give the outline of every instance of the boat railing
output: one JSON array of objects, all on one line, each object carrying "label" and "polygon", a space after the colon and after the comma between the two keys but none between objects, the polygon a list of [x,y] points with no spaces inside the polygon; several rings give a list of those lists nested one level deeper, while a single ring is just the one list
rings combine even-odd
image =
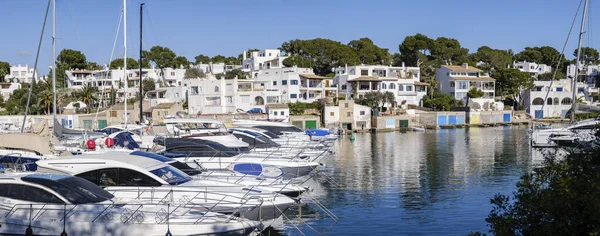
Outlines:
[{"label": "boat railing", "polygon": [[[228,212],[239,211],[244,208],[253,208],[260,207],[260,204],[254,204],[247,202],[253,199],[247,197],[247,195],[239,196],[219,191],[209,191],[208,187],[219,187],[217,186],[200,186],[196,187],[189,187],[195,190],[187,190],[159,189],[155,188],[145,189],[138,188],[124,189],[111,189],[109,192],[114,195],[118,192],[124,194],[129,193],[138,195],[133,199],[137,200],[148,201],[153,204],[170,205],[175,207],[173,211],[183,207],[192,207],[187,212],[193,209],[203,208],[203,211],[214,212],[215,207],[222,205],[228,205]],[[176,193],[181,193],[180,197],[175,196]],[[164,196],[160,197],[162,193]]]},{"label": "boat railing", "polygon": [[[197,214],[197,212],[212,212],[210,211],[201,211],[194,207],[198,204],[179,205],[142,203],[130,203],[126,204],[108,203],[78,204],[50,203],[40,203],[24,204],[14,204],[8,210],[0,208],[0,211],[8,211],[4,214],[4,218],[10,218],[21,212],[18,217],[25,217],[21,214],[24,214],[30,222],[41,220],[44,215],[51,214],[62,215],[60,221],[64,224],[77,214],[75,213],[84,211],[90,213],[89,222],[94,223],[113,220],[117,214],[121,223],[125,224],[146,223],[145,220],[147,214],[153,215],[155,219],[155,224],[168,224],[168,218],[183,217],[194,220],[194,224],[199,224],[208,219],[217,219],[220,221],[224,221],[228,222],[237,218],[230,214],[225,218],[219,215],[203,214]],[[256,197],[246,200],[246,205],[249,200],[255,200]],[[259,201],[261,204],[256,204],[256,207],[260,207],[263,202]],[[236,209],[233,213],[238,213],[240,209]],[[81,216],[77,220],[82,221]],[[185,211],[175,212],[184,209]],[[114,212],[115,208],[119,212]],[[169,223],[174,225],[174,222]]]}]

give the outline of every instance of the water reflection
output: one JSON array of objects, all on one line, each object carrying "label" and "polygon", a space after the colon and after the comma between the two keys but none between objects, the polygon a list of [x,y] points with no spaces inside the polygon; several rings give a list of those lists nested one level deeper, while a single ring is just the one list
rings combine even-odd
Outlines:
[{"label": "water reflection", "polygon": [[[320,181],[325,191],[318,199],[340,217],[339,223],[335,226],[330,234],[337,235],[370,233],[387,235],[408,234],[450,234],[465,235],[472,231],[487,232],[487,226],[484,220],[491,208],[489,200],[496,192],[510,193],[521,175],[529,169],[532,163],[526,129],[515,127],[497,127],[444,130],[422,133],[413,132],[403,133],[397,132],[370,134],[355,134],[356,140],[352,143],[347,137],[338,141],[335,147],[335,155],[324,162],[330,168],[332,181],[339,183],[338,187],[322,179]],[[319,220],[309,222],[312,227],[326,226]]]}]

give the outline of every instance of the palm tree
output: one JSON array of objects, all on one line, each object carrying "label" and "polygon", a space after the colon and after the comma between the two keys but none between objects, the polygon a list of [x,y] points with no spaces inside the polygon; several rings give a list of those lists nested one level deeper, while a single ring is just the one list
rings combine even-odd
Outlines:
[{"label": "palm tree", "polygon": [[87,105],[88,109],[93,107],[94,102],[98,101],[97,94],[98,90],[96,87],[92,87],[92,86],[87,85],[82,88],[82,89],[77,95],[80,100]]},{"label": "palm tree", "polygon": [[53,105],[53,94],[51,90],[45,89],[47,90],[43,90],[40,94],[38,94],[39,101],[38,99],[38,107],[42,107],[46,110],[46,114],[50,114],[51,112],[51,108]]}]

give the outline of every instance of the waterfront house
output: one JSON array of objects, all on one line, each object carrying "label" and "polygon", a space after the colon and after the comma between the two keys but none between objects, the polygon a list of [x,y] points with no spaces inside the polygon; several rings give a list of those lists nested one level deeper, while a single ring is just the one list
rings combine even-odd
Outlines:
[{"label": "waterfront house", "polygon": [[396,99],[396,104],[416,105],[421,106],[423,97],[427,92],[427,84],[420,81],[420,71],[419,67],[407,67],[403,65],[400,67],[394,67],[379,65],[367,65],[339,67],[335,69],[334,85],[337,89],[340,96],[344,96],[347,100],[351,99],[362,98],[366,93],[375,91],[384,92],[388,91],[393,93]]},{"label": "waterfront house", "polygon": [[265,49],[258,51],[254,51],[249,54],[251,54],[250,58],[247,58],[247,52],[245,51],[241,54],[243,55],[242,62],[242,71],[249,73],[254,77],[256,77],[256,72],[260,70],[269,69],[284,68],[283,62],[288,56],[283,56],[281,50],[277,49]]},{"label": "waterfront house", "polygon": [[7,82],[20,83],[31,83],[34,79],[37,81],[39,80],[38,73],[34,73],[34,68],[30,67],[29,66],[28,64],[24,65],[17,64],[19,65],[14,65],[10,66],[10,73],[5,76],[5,80],[3,80]]},{"label": "waterfront house", "polygon": [[269,104],[267,105],[267,109],[268,119],[271,120],[280,120],[285,122],[289,122],[289,118],[290,114],[288,105],[284,103],[276,103],[274,104]]},{"label": "waterfront house", "polygon": [[[492,109],[492,104],[494,104],[495,92],[495,79],[491,78],[488,74],[477,68],[464,63],[465,64],[459,66],[455,65],[444,65],[436,69],[436,78],[438,81],[438,87],[441,92],[445,94],[449,94],[455,97],[455,99],[463,101],[466,105],[468,100],[467,93],[472,87],[480,90],[484,93],[483,97],[470,100],[469,105],[472,109],[479,110],[485,110]],[[504,109],[499,107],[495,109]]]},{"label": "waterfront house", "polygon": [[326,106],[324,110],[323,120],[325,127],[332,128],[342,128],[348,130],[369,130],[371,127],[371,108],[361,105],[355,103],[354,100],[339,100],[339,106]]},{"label": "waterfront house", "polygon": [[4,100],[4,101],[8,101],[8,100],[14,91],[21,88],[21,84],[19,83],[1,82],[0,83],[0,94]]},{"label": "waterfront house", "polygon": [[150,120],[151,120],[153,125],[158,125],[163,122],[166,117],[172,116],[176,114],[178,112],[183,110],[182,104],[178,103],[161,103],[157,105],[149,107],[148,108],[144,110],[144,115],[145,119]]},{"label": "waterfront house", "polygon": [[552,67],[544,64],[540,64],[533,62],[521,61],[519,62],[513,62],[513,68],[518,69],[522,72],[524,72],[528,73],[533,77],[537,77],[537,75],[547,73],[551,73],[552,71]]}]

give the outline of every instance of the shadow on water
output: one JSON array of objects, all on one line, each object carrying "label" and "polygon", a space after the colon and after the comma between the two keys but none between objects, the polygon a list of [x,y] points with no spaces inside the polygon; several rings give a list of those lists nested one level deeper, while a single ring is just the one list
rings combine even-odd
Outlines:
[{"label": "shadow on water", "polygon": [[[352,142],[346,137],[339,140],[335,147],[335,155],[325,160],[325,165],[332,169],[327,173],[338,185],[319,179],[324,192],[318,196],[319,200],[340,218],[338,223],[329,234],[334,235],[361,234],[406,235],[429,235],[433,234],[464,235],[472,231],[488,232],[484,219],[492,208],[488,200],[498,192],[509,193],[515,189],[515,184],[523,173],[530,169],[531,162],[527,129],[515,127],[495,127],[493,128],[480,128],[441,130],[422,133],[413,132],[401,133],[400,132],[356,134],[356,140]],[[313,215],[308,215],[304,222],[316,228],[326,228],[331,221],[322,217],[318,212]],[[286,228],[283,232],[292,235],[300,234]],[[309,231],[302,231],[308,235],[314,235]],[[305,212],[310,212],[310,206]]]}]

